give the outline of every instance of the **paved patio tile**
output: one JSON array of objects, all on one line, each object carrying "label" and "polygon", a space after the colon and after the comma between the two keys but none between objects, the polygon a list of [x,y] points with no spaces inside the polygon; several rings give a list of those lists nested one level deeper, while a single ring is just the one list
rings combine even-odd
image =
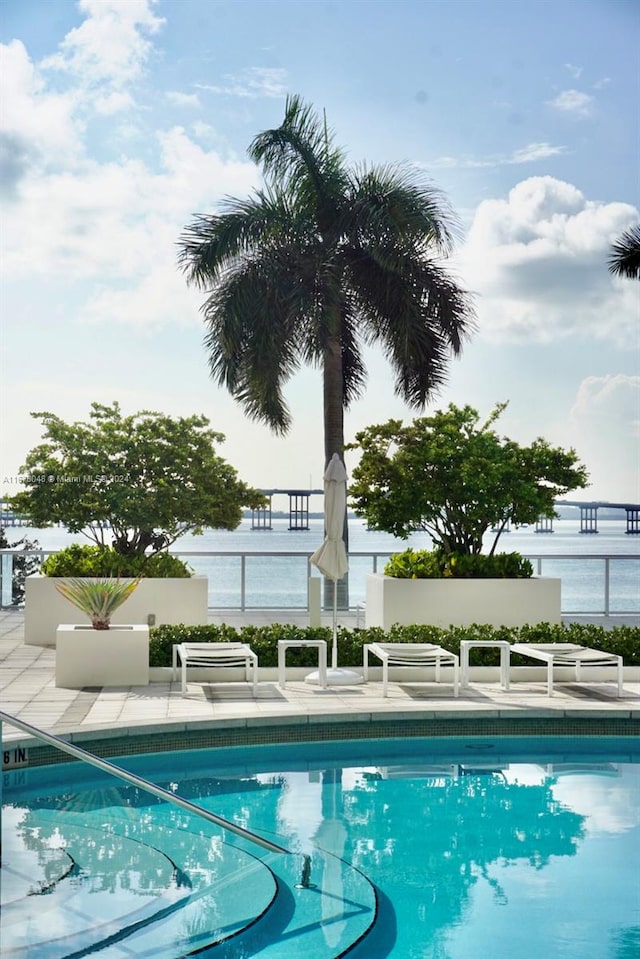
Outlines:
[{"label": "paved patio tile", "polygon": [[[166,678],[146,686],[71,690],[55,686],[55,649],[25,646],[23,642],[24,615],[15,611],[0,611],[0,708],[25,721],[81,742],[97,730],[109,737],[147,729],[170,730],[215,726],[310,724],[428,719],[515,717],[529,718],[578,717],[583,719],[607,716],[640,717],[640,683],[625,683],[624,696],[618,701],[615,683],[557,684],[553,698],[547,697],[544,682],[513,682],[509,690],[503,690],[497,682],[473,683],[455,699],[450,683],[389,683],[387,698],[382,697],[382,683],[376,678],[363,685],[324,688],[296,679],[281,689],[274,679],[260,680],[255,698],[251,684],[242,682],[224,683],[189,682],[186,696],[182,697],[180,683]],[[231,623],[291,621],[289,616],[271,611],[225,617]],[[5,723],[2,730],[6,742],[26,735]]]}]

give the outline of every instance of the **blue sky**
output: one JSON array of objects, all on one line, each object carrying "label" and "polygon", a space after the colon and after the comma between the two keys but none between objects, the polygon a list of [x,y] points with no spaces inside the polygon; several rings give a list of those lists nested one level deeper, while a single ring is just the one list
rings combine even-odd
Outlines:
[{"label": "blue sky", "polygon": [[[640,428],[640,283],[610,277],[606,262],[611,241],[640,220],[639,141],[640,7],[625,0],[488,1],[384,0],[6,0],[0,5],[2,246],[0,494],[16,491],[15,474],[42,432],[29,412],[49,410],[66,419],[86,419],[92,401],[119,401],[127,414],[146,407],[176,415],[205,414],[227,438],[220,451],[249,483],[267,487],[320,486],[322,471],[321,375],[315,369],[298,373],[287,392],[295,423],[286,440],[247,420],[234,402],[208,378],[198,292],[187,288],[176,264],[176,241],[194,214],[213,212],[224,195],[245,196],[260,183],[259,171],[247,160],[246,149],[256,133],[280,123],[287,93],[298,93],[327,115],[328,123],[354,163],[410,162],[442,188],[459,219],[461,239],[449,265],[462,284],[477,295],[478,330],[429,409],[468,403],[487,414],[497,401],[510,401],[499,425],[504,433],[526,444],[538,436],[579,451],[593,483],[580,497],[640,502],[639,460]],[[390,371],[381,355],[370,352],[367,394],[346,414],[346,437],[372,423],[415,415],[394,397]]]}]

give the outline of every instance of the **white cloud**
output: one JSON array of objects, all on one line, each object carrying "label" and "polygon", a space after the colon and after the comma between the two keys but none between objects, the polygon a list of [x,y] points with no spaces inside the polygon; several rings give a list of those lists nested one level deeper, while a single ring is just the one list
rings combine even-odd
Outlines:
[{"label": "white cloud", "polygon": [[545,142],[539,143],[531,143],[508,154],[499,154],[482,158],[444,156],[418,164],[422,168],[443,168],[447,167],[458,168],[490,168],[535,162],[567,153],[565,146],[555,146]]},{"label": "white cloud", "polygon": [[621,432],[626,440],[640,439],[640,376],[618,375],[601,377],[588,377],[582,382],[574,405],[570,414],[576,424],[583,423],[598,432],[603,422],[611,415],[620,425]]},{"label": "white cloud", "polygon": [[81,314],[89,319],[141,323],[181,322],[186,309],[194,310],[183,279],[177,273],[177,239],[194,212],[211,212],[217,199],[226,194],[246,194],[258,181],[257,169],[249,162],[225,162],[217,152],[202,149],[179,127],[158,134],[154,160],[159,170],[151,170],[143,161],[125,158],[114,163],[85,163],[80,169],[34,177],[23,184],[21,200],[6,211],[4,236],[7,246],[2,257],[5,277],[8,281],[39,277],[73,276],[75,281],[92,280],[100,285]]},{"label": "white cloud", "polygon": [[571,74],[574,79],[579,79],[583,71],[583,68],[566,62],[565,67]]},{"label": "white cloud", "polygon": [[547,176],[530,178],[517,184],[505,199],[489,199],[478,206],[464,246],[456,257],[455,263],[466,286],[478,294],[479,333],[488,339],[548,342],[571,336],[607,340],[625,347],[637,342],[638,298],[635,283],[613,279],[608,272],[607,259],[612,241],[639,218],[639,212],[629,204],[589,201],[574,185]]},{"label": "white cloud", "polygon": [[572,113],[581,116],[586,116],[590,114],[592,105],[594,98],[590,95],[574,89],[570,89],[561,92],[552,100],[547,102],[553,107],[563,112]]},{"label": "white cloud", "polygon": [[613,488],[621,501],[640,502],[640,376],[618,374],[606,376],[589,376],[582,381],[569,416],[569,426],[573,444],[586,466],[590,474],[589,496],[606,497]]},{"label": "white cloud", "polygon": [[157,261],[121,290],[115,285],[96,287],[91,298],[85,305],[82,316],[86,321],[132,327],[146,327],[150,333],[168,325],[176,327],[203,326],[199,309],[203,299],[202,294],[188,288],[183,276],[178,272],[175,253],[175,236],[171,242],[161,242]]},{"label": "white cloud", "polygon": [[513,152],[508,162],[514,164],[520,164],[529,162],[533,162],[566,153],[566,147],[560,146],[553,146],[545,142],[540,143],[533,143]]},{"label": "white cloud", "polygon": [[[157,0],[80,0],[79,9],[86,17],[80,26],[70,31],[61,42],[57,52],[36,64],[30,58],[22,42],[16,39],[0,47],[0,68],[2,79],[0,110],[0,155],[3,191],[13,197],[23,178],[31,170],[74,169],[85,160],[86,121],[93,116],[108,116],[133,108],[134,100],[128,85],[140,76],[152,51],[152,44],[144,35],[157,32],[164,21],[152,14],[151,7]],[[58,81],[62,75],[68,79],[67,89],[61,89]]]},{"label": "white cloud", "polygon": [[246,195],[257,183],[258,175],[255,166],[246,162],[224,162],[215,151],[205,151],[190,139],[183,128],[177,127],[157,135],[162,172],[154,176],[142,167],[132,176],[122,170],[122,181],[137,195],[137,204],[132,197],[119,199],[117,218],[112,222],[103,211],[107,226],[103,250],[105,256],[111,259],[111,280],[127,279],[125,288],[117,283],[103,286],[87,305],[84,315],[88,320],[137,326],[148,325],[152,327],[200,322],[199,308],[203,295],[189,289],[177,266],[177,240],[194,211],[211,213],[217,200],[224,195]]},{"label": "white cloud", "polygon": [[90,86],[107,83],[119,87],[139,77],[152,51],[152,44],[143,34],[155,34],[164,23],[164,19],[153,15],[152,8],[157,0],[80,0],[78,7],[87,17],[80,26],[69,31],[61,43],[58,52],[43,61],[42,68],[69,73],[84,86]]},{"label": "white cloud", "polygon": [[0,129],[5,145],[5,151],[9,151],[17,165],[13,171],[15,184],[33,164],[43,166],[63,162],[73,164],[77,156],[82,153],[81,128],[73,117],[78,99],[76,92],[57,93],[48,89],[38,68],[34,65],[21,41],[15,39],[7,45],[0,44],[0,71],[2,78],[0,89]]},{"label": "white cloud", "polygon": [[216,129],[212,125],[197,119],[189,126],[195,136],[200,140],[211,143],[214,143],[220,140],[221,138]]},{"label": "white cloud", "polygon": [[201,105],[199,98],[197,94],[186,94],[179,91],[168,91],[166,95],[168,101],[179,107],[195,108],[199,109]]},{"label": "white cloud", "polygon": [[104,96],[98,96],[95,98],[94,105],[96,112],[101,115],[110,115],[127,110],[134,106],[134,102],[133,98],[129,93],[120,91],[114,91]]},{"label": "white cloud", "polygon": [[235,96],[243,98],[281,97],[287,94],[287,74],[285,70],[280,68],[262,68],[255,67],[249,68],[237,75],[225,74],[223,85],[213,85],[195,84],[198,88],[219,94]]},{"label": "white cloud", "polygon": [[[155,32],[163,22],[152,16],[147,0],[86,0],[79,6],[88,18],[62,42],[59,54],[47,64],[66,71],[70,80],[66,93],[53,92],[54,76],[31,61],[22,43],[16,41],[1,48],[5,101],[0,132],[0,166],[6,191],[13,201],[6,205],[0,238],[4,282],[13,287],[23,281],[56,284],[61,276],[74,278],[70,292],[76,304],[66,312],[68,321],[107,321],[151,326],[199,321],[198,304],[177,268],[177,238],[195,212],[210,212],[222,195],[245,195],[259,180],[254,164],[224,158],[209,126],[200,128],[209,143],[203,148],[181,127],[161,130],[145,144],[144,160],[130,152],[138,145],[137,132],[130,127],[128,140],[123,125],[112,130],[123,152],[115,161],[91,159],[88,124],[96,116],[106,117],[132,105],[131,94],[122,85],[138,76],[150,54],[150,45],[140,31]],[[104,80],[87,97],[86,84]]]}]

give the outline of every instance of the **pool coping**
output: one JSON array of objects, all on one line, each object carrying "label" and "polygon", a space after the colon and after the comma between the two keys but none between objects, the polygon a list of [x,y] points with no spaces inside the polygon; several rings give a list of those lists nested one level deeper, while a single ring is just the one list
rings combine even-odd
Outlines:
[{"label": "pool coping", "polygon": [[[181,695],[180,681],[169,676],[171,669],[163,669],[162,679],[147,686],[73,690],[55,687],[55,649],[24,645],[23,615],[15,613],[0,616],[1,709],[9,715],[79,745],[125,743],[131,750],[146,737],[212,736],[271,742],[277,736],[286,741],[316,741],[324,730],[334,727],[352,737],[359,728],[389,730],[400,720],[407,731],[417,723],[444,730],[443,735],[453,735],[463,729],[473,735],[491,723],[499,724],[498,735],[508,735],[508,727],[521,720],[539,726],[538,735],[561,727],[579,736],[585,725],[599,723],[605,731],[622,729],[625,736],[637,736],[640,731],[640,675],[625,672],[624,698],[618,699],[612,677],[586,676],[580,684],[558,680],[552,697],[547,697],[541,667],[518,667],[509,690],[501,689],[498,667],[471,667],[471,684],[455,699],[450,683],[417,682],[420,675],[389,683],[388,697],[383,697],[378,674],[372,666],[369,684],[324,689],[303,682],[308,669],[288,668],[286,689],[278,687],[276,670],[265,672],[255,697],[246,682],[228,682],[213,687],[190,683],[187,697]],[[3,752],[17,753],[24,748],[34,753],[40,748],[26,733],[3,723]],[[339,738],[334,729],[328,735]]]},{"label": "pool coping", "polygon": [[[103,758],[153,752],[157,753],[185,750],[335,741],[359,741],[384,738],[437,738],[454,737],[479,738],[608,736],[633,739],[640,738],[640,711],[630,711],[629,715],[594,709],[578,714],[568,711],[531,709],[508,713],[501,710],[483,710],[474,714],[445,711],[416,711],[392,714],[374,711],[360,713],[311,715],[212,719],[159,724],[151,722],[132,727],[96,726],[68,732],[59,737]],[[2,772],[53,764],[78,761],[55,748],[23,735],[4,743]]]}]

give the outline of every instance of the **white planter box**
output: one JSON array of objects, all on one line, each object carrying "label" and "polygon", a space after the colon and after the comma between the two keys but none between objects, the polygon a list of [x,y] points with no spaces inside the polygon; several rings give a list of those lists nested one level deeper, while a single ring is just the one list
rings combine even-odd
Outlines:
[{"label": "white planter box", "polygon": [[[208,622],[208,581],[206,575],[187,578],[171,578],[143,579],[133,594],[112,616],[112,625],[135,623],[143,625],[177,624],[202,625]],[[59,623],[87,624],[87,616],[77,609],[57,591],[55,583],[70,582],[67,578],[46,577],[39,574],[27,577],[25,599],[25,643],[29,645],[52,646],[56,645],[56,630]],[[155,616],[153,623],[148,619]]]},{"label": "white planter box", "polygon": [[64,624],[58,626],[56,632],[56,686],[69,688],[148,685],[149,681],[149,628],[142,625],[123,625],[105,630],[95,630],[90,625]]},{"label": "white planter box", "polygon": [[387,631],[392,625],[429,624],[447,628],[451,625],[489,624],[495,626],[518,626],[540,622],[561,623],[561,580],[549,578],[509,579],[399,579],[377,574],[368,574],[367,582],[365,623],[367,627],[380,626]]}]

